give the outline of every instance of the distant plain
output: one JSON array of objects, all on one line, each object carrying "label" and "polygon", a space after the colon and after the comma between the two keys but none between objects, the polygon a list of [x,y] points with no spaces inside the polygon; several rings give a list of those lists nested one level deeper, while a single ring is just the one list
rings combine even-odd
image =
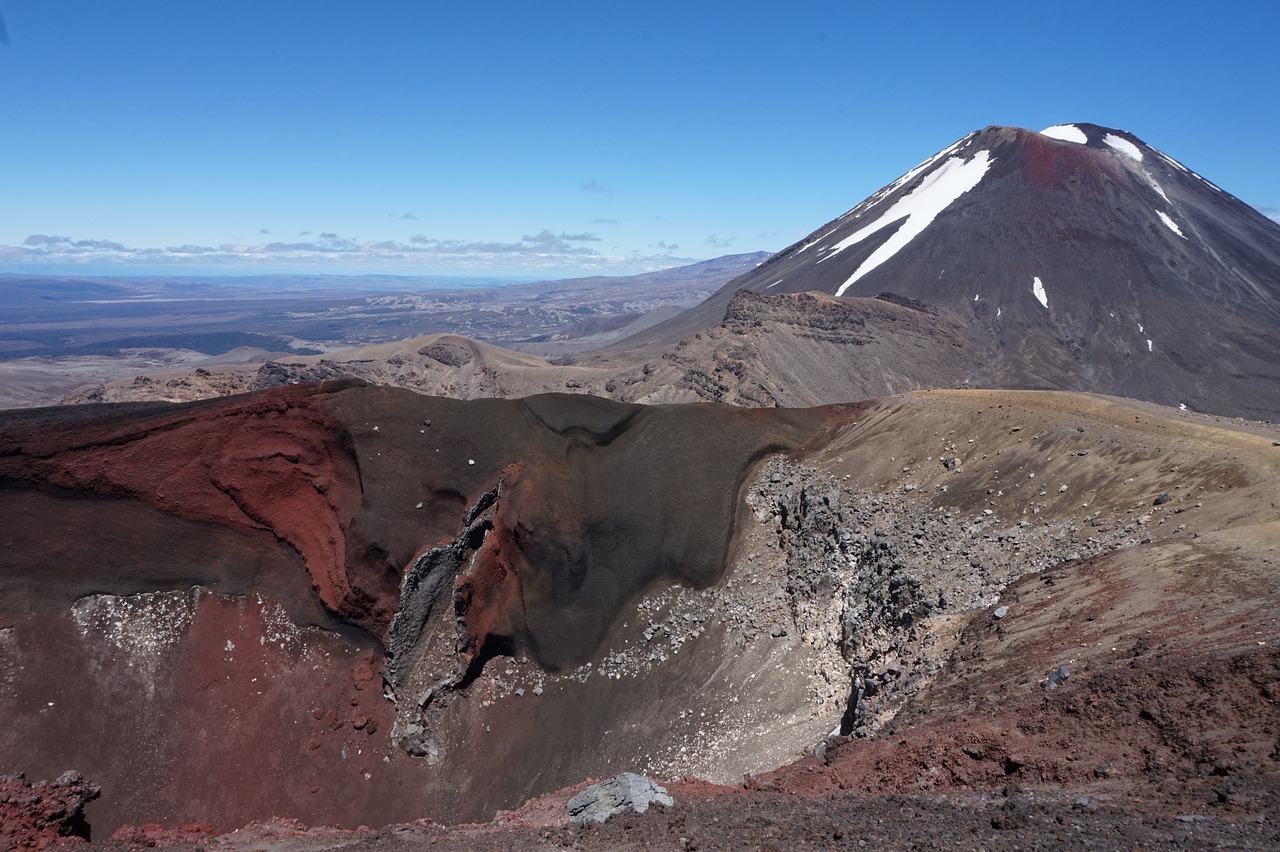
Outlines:
[{"label": "distant plain", "polygon": [[0,409],[55,404],[79,388],[124,379],[144,372],[254,363],[281,357],[307,355],[437,333],[453,333],[548,357],[577,353],[607,344],[705,299],[730,279],[753,268],[766,257],[764,253],[729,256],[683,267],[635,276],[514,283],[495,279],[452,279],[381,276],[269,276],[238,279],[200,278],[105,278],[0,274],[0,302],[7,306],[0,320]]}]

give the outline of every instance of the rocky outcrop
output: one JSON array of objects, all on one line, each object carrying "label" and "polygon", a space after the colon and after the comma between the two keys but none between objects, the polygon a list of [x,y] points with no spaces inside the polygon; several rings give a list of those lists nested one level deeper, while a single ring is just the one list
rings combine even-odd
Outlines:
[{"label": "rocky outcrop", "polygon": [[[388,647],[388,662],[383,676],[397,704],[396,724],[392,734],[393,742],[407,754],[438,763],[441,756],[439,733],[435,729],[440,707],[451,692],[463,684],[475,660],[475,639],[468,643],[462,638],[459,624],[465,625],[468,599],[461,599],[457,585],[490,532],[504,480],[483,494],[464,516],[462,533],[451,543],[433,548],[416,558],[401,582],[401,607],[392,623]],[[455,615],[451,626],[449,612]]]},{"label": "rocky outcrop", "polygon": [[472,353],[467,347],[447,342],[438,342],[421,347],[417,354],[426,356],[446,366],[459,367],[469,364],[473,359]]},{"label": "rocky outcrop", "polygon": [[809,405],[860,399],[922,386],[955,386],[965,379],[962,366],[981,345],[954,314],[886,293],[876,298],[838,299],[820,293],[766,294],[740,288],[729,297],[718,322],[665,346],[660,367],[615,378],[613,392],[633,399],[637,393],[656,393],[654,385],[665,383],[697,395],[701,399],[753,407]]},{"label": "rocky outcrop", "polygon": [[769,295],[743,289],[734,292],[728,305],[723,323],[729,329],[743,334],[748,328],[762,328],[768,321],[793,326],[801,338],[858,346],[866,345],[885,333],[910,332],[934,332],[955,338],[957,329],[949,327],[938,309],[923,302],[891,294],[883,294],[873,299],[838,299],[819,292]]},{"label": "rocky outcrop", "polygon": [[84,817],[83,809],[87,803],[99,797],[102,788],[86,780],[79,772],[68,771],[53,781],[28,782],[22,774],[0,776],[0,847],[7,849],[46,849],[64,842],[69,838],[90,839],[90,828]]},{"label": "rocky outcrop", "polygon": [[574,796],[568,803],[568,813],[573,823],[604,823],[614,816],[627,812],[644,813],[654,804],[672,807],[674,802],[666,789],[646,777],[628,772],[624,772],[607,781],[591,785]]},{"label": "rocky outcrop", "polygon": [[969,517],[939,511],[922,501],[850,488],[816,470],[776,458],[753,483],[748,498],[758,518],[778,536],[790,621],[772,625],[774,630],[793,629],[818,652],[827,681],[848,683],[848,700],[837,731],[840,735],[870,736],[890,721],[902,702],[936,675],[953,647],[955,630],[944,625],[954,615],[964,624],[972,612],[993,602],[1008,583],[1062,562],[1087,558],[1132,537],[1132,527],[1100,535],[1077,521],[1009,522],[982,510]]},{"label": "rocky outcrop", "polygon": [[284,363],[277,361],[268,361],[259,368],[251,381],[247,381],[231,392],[244,392],[254,390],[262,390],[287,385],[311,382],[350,379],[355,377],[353,373],[325,359],[313,364]]}]

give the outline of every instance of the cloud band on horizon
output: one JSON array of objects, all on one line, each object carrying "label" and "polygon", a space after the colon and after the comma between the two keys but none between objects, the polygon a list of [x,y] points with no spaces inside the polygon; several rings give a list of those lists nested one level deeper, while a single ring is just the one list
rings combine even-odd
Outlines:
[{"label": "cloud band on horizon", "polygon": [[407,242],[396,240],[367,241],[323,231],[316,239],[252,243],[225,243],[215,246],[188,244],[161,248],[131,247],[115,241],[99,239],[75,239],[60,235],[32,234],[17,246],[0,245],[0,267],[16,265],[154,265],[160,267],[187,264],[244,268],[256,265],[292,265],[311,267],[328,263],[343,266],[426,266],[435,263],[452,267],[480,269],[499,266],[526,268],[532,272],[555,267],[579,267],[588,272],[639,264],[669,265],[698,259],[677,257],[670,253],[676,247],[659,244],[665,253],[606,253],[588,244],[602,242],[598,234],[557,232],[545,228],[511,242],[438,238],[420,234],[410,237]]}]

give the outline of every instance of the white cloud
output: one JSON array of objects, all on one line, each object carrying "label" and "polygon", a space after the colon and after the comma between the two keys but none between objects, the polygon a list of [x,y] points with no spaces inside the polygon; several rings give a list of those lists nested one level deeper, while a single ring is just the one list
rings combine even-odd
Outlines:
[{"label": "white cloud", "polygon": [[417,234],[406,240],[362,240],[325,231],[314,237],[304,230],[294,241],[265,241],[251,244],[183,245],[160,247],[131,247],[115,241],[39,234],[31,235],[18,246],[0,246],[0,270],[20,268],[29,272],[41,269],[72,268],[98,271],[140,267],[229,269],[305,269],[312,271],[326,267],[335,274],[353,271],[419,272],[434,269],[484,272],[498,269],[536,274],[545,270],[624,271],[642,267],[658,269],[689,258],[675,258],[670,253],[676,246],[665,246],[662,254],[623,254],[618,248],[608,253],[592,245],[602,241],[594,232],[571,233],[544,228],[511,241],[449,239]]},{"label": "white cloud", "polygon": [[589,181],[584,182],[580,185],[580,189],[585,192],[612,195],[614,191],[613,189],[605,186],[597,179],[594,178]]}]

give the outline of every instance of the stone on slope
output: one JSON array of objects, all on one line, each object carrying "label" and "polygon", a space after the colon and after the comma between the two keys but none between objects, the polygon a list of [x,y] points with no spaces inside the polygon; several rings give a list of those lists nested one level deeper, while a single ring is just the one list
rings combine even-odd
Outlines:
[{"label": "stone on slope", "polygon": [[67,771],[54,781],[28,782],[22,774],[0,776],[0,849],[24,848],[41,849],[52,847],[71,837],[88,839],[88,828],[83,811],[86,804],[100,795],[100,786],[87,781],[79,772]]},{"label": "stone on slope", "polygon": [[571,820],[579,824],[591,822],[602,823],[616,815],[630,811],[643,814],[653,803],[671,807],[674,803],[666,789],[646,777],[629,772],[623,772],[612,779],[589,786],[573,797],[567,805]]}]

